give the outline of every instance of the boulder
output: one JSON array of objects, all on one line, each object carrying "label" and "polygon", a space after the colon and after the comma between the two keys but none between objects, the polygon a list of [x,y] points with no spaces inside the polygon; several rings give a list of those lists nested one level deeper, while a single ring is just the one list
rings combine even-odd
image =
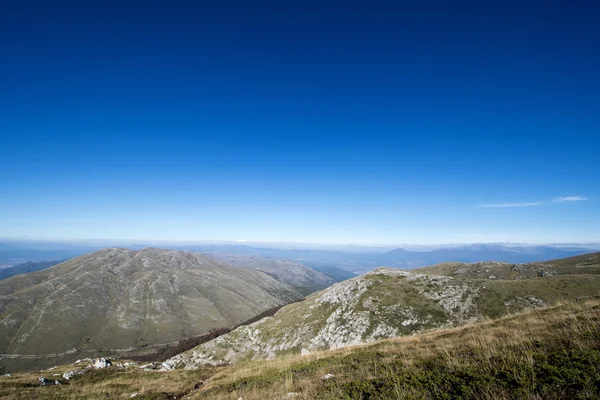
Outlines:
[{"label": "boulder", "polygon": [[167,362],[163,362],[161,365],[161,370],[173,370],[174,368],[174,367],[171,363]]},{"label": "boulder", "polygon": [[55,381],[49,380],[43,377],[39,377],[38,380],[38,381],[41,386],[60,385],[60,382],[53,380]]},{"label": "boulder", "polygon": [[110,360],[106,358],[99,358],[93,360],[93,364],[94,368],[100,369],[110,367],[112,364]]},{"label": "boulder", "polygon": [[83,374],[85,372],[82,370],[72,370],[67,372],[66,372],[62,375],[65,380],[69,380],[74,376]]}]

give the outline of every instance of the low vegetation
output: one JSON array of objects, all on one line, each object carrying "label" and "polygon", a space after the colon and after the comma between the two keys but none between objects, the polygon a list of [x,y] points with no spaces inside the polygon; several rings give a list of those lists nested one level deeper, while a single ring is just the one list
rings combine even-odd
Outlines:
[{"label": "low vegetation", "polygon": [[200,368],[196,370],[146,371],[138,368],[122,370],[112,367],[106,370],[90,371],[58,386],[39,386],[36,381],[40,375],[53,380],[53,374],[60,374],[74,366],[65,366],[40,373],[22,373],[0,378],[0,397],[8,399],[124,399],[136,394],[136,399],[225,399],[264,400],[294,398],[299,399],[534,399],[584,399],[600,397],[600,298],[567,303],[482,323],[382,341],[367,345],[314,353],[306,356],[295,355],[268,361],[246,361],[233,366]]},{"label": "low vegetation", "polygon": [[203,389],[190,398],[198,399],[280,399],[295,393],[294,397],[304,399],[412,399],[431,398],[440,399],[463,398],[492,399],[559,399],[596,398],[600,396],[600,300],[589,300],[530,312],[516,316],[454,329],[437,331],[415,336],[383,341],[370,345],[269,361],[243,363],[217,373]]}]

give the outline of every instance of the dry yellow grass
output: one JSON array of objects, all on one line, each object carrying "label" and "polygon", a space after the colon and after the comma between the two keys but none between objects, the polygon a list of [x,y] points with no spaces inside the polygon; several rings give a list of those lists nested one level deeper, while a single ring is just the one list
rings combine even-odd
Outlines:
[{"label": "dry yellow grass", "polygon": [[[74,366],[64,366],[45,373],[22,373],[0,378],[0,397],[8,399],[125,399],[138,392],[137,399],[219,399],[270,400],[288,398],[303,399],[452,398],[456,397],[486,399],[594,398],[600,388],[600,378],[594,378],[600,370],[600,336],[600,299],[562,304],[548,309],[532,311],[515,316],[453,329],[440,330],[419,335],[382,341],[368,345],[314,353],[307,356],[290,356],[268,361],[248,361],[234,366],[187,371],[158,372],[135,370],[112,370],[90,372],[66,385],[51,387],[39,387],[36,379],[42,375],[52,379],[52,373],[62,373]],[[582,365],[575,376],[584,377],[575,393],[570,385],[545,386],[544,379],[561,379],[563,365],[552,366],[553,359],[567,357],[561,364]],[[474,391],[462,384],[460,378],[477,380],[479,387]],[[327,381],[321,378],[330,372],[336,377]],[[197,390],[194,386],[200,381],[206,382]],[[564,374],[575,373],[565,369]],[[493,383],[486,386],[486,379]]]}]

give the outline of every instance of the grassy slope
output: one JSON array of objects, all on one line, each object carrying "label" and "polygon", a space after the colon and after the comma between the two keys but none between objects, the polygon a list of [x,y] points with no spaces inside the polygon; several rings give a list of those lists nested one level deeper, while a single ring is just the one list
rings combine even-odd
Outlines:
[{"label": "grassy slope", "polygon": [[[231,367],[207,368],[191,371],[160,372],[133,370],[122,371],[114,369],[90,372],[68,384],[54,387],[39,387],[35,383],[39,375],[49,377],[72,367],[65,366],[43,374],[22,373],[9,377],[0,377],[0,397],[8,399],[83,399],[128,398],[134,392],[142,399],[164,399],[168,398],[269,400],[287,398],[287,393],[294,392],[299,399],[417,399],[426,398],[445,399],[456,398],[491,399],[577,399],[600,397],[600,300],[594,299],[583,302],[572,302],[551,308],[469,326],[383,341],[369,345],[277,359],[272,361],[249,361]],[[332,373],[336,377],[323,381],[323,375]],[[206,382],[198,389],[193,388],[200,381]]]},{"label": "grassy slope", "polygon": [[457,277],[479,279],[487,279],[492,275],[498,279],[512,280],[539,277],[543,272],[550,275],[571,275],[590,274],[595,275],[600,274],[600,252],[542,262],[536,262],[521,264],[498,263],[494,262],[470,263],[448,262],[426,267],[416,269],[413,271],[436,275],[456,276]]},{"label": "grassy slope", "polygon": [[107,249],[75,258],[46,270],[17,276],[0,281],[0,353],[27,355],[43,355],[76,351],[123,349],[176,341],[183,337],[200,335],[215,329],[234,326],[268,309],[301,298],[292,288],[273,279],[261,272],[239,268],[220,263],[198,254],[155,249],[135,251],[123,249]]},{"label": "grassy slope", "polygon": [[[333,304],[318,301],[328,290],[311,295],[304,302],[286,306],[273,317],[249,328],[234,331],[181,356],[182,361],[194,363],[195,356],[206,354],[216,362],[234,362],[245,359],[268,358],[272,355],[299,354],[302,348],[312,351],[358,343],[352,339],[356,336],[364,342],[391,337],[418,333],[431,329],[461,325],[487,318],[497,318],[531,308],[547,306],[562,301],[600,294],[600,275],[588,275],[550,276],[520,280],[440,279],[433,277],[426,277],[410,280],[402,276],[392,276],[373,273],[360,278],[371,285],[361,295],[351,294],[340,304]],[[340,345],[334,346],[331,341],[316,340],[323,337],[323,332],[335,332]],[[335,311],[343,311],[333,318]]]},{"label": "grassy slope", "polygon": [[[235,366],[217,373],[206,387],[192,398],[225,399],[241,397],[245,400],[283,398],[289,391],[298,393],[297,399],[386,399],[409,398],[541,398],[587,398],[600,396],[600,301],[594,300],[583,303],[575,303],[476,325],[380,342],[372,345],[319,353],[305,357],[296,357],[268,362],[251,362]],[[335,378],[322,381],[323,375],[333,373]]]}]

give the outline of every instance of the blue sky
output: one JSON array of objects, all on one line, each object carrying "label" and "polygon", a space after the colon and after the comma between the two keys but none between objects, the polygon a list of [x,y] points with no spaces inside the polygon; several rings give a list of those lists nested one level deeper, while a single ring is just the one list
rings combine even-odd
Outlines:
[{"label": "blue sky", "polygon": [[0,77],[0,238],[175,240],[232,240],[348,243],[544,242],[600,240],[600,49],[599,6],[592,2],[514,1],[482,2],[422,2],[410,6],[388,2],[177,2],[83,2],[9,2],[0,16]]}]

